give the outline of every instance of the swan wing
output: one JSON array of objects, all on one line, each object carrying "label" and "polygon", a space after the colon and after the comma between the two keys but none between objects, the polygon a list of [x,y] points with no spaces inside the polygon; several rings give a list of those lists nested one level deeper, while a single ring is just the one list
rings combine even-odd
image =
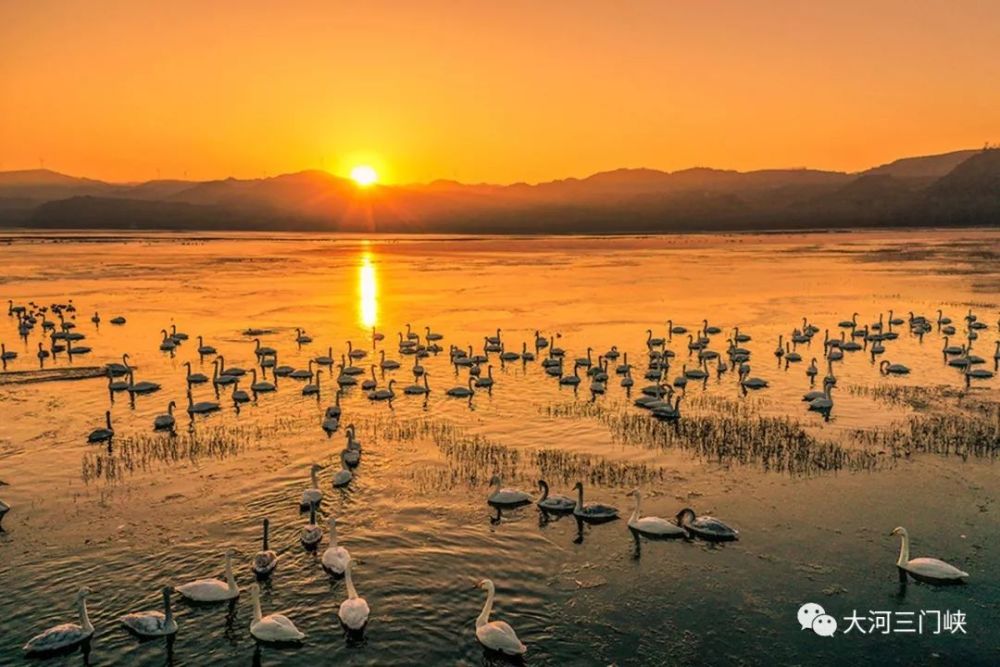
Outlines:
[{"label": "swan wing", "polygon": [[38,653],[54,651],[74,645],[87,639],[92,633],[86,633],[79,624],[67,623],[54,626],[31,638],[23,647],[24,653]]},{"label": "swan wing", "polygon": [[253,623],[251,627],[251,632],[258,640],[275,642],[288,641],[298,641],[304,638],[305,634],[298,630],[292,621],[282,614],[270,614]]},{"label": "swan wing", "polygon": [[941,560],[933,558],[915,558],[908,562],[905,569],[918,575],[934,579],[951,580],[955,580],[970,576],[967,573]]},{"label": "swan wing", "polygon": [[125,615],[120,618],[121,623],[131,630],[142,635],[159,635],[164,633],[166,622],[164,614],[158,611],[148,611],[142,612],[132,613]]},{"label": "swan wing", "polygon": [[363,627],[368,619],[370,611],[367,603],[364,598],[358,598],[348,599],[341,603],[338,613],[340,620],[349,628],[353,630],[357,630]]},{"label": "swan wing", "polygon": [[476,634],[480,642],[488,648],[512,655],[523,655],[527,650],[525,646],[518,638],[513,628],[504,621],[492,621],[477,627]]},{"label": "swan wing", "polygon": [[531,500],[530,495],[525,492],[514,489],[503,488],[491,494],[489,498],[490,502],[498,504],[514,504],[528,502]]},{"label": "swan wing", "polygon": [[184,597],[196,601],[209,602],[226,600],[231,599],[237,596],[238,592],[234,593],[230,592],[228,585],[224,582],[218,579],[204,579],[188,583],[177,587],[176,591]]},{"label": "swan wing", "polygon": [[630,522],[629,526],[638,531],[644,533],[656,535],[682,535],[687,534],[685,530],[674,523],[660,517],[649,516]]},{"label": "swan wing", "polygon": [[322,557],[322,563],[325,568],[337,574],[343,574],[345,570],[346,564],[350,557],[348,551],[343,547],[330,547],[325,551]]},{"label": "swan wing", "polygon": [[275,569],[278,559],[277,554],[272,550],[256,553],[252,567],[255,572],[264,573],[270,572]]}]

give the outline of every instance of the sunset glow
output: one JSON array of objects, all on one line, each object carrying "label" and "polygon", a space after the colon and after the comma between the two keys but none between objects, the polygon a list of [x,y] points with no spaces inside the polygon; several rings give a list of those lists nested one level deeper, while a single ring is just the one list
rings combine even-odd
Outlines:
[{"label": "sunset glow", "polygon": [[[109,180],[254,178],[317,168],[347,175],[356,164],[373,164],[385,183],[428,182],[437,179],[499,183],[548,180],[628,166],[673,170],[699,166],[739,169],[804,166],[854,171],[897,158],[980,146],[1000,140],[1000,114],[982,112],[1000,107],[1000,64],[997,51],[1000,3],[972,2],[913,4],[895,0],[877,3],[726,2],[536,3],[322,3],[309,0],[286,12],[265,3],[220,2],[126,3],[41,0],[29,3],[0,3],[0,109],[0,170],[47,167],[59,172]],[[392,173],[372,157],[384,156]]]}]

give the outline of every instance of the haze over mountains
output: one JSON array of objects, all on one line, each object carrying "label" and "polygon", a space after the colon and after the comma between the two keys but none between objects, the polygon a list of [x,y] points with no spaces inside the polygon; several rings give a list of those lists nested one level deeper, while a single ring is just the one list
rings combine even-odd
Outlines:
[{"label": "haze over mountains", "polygon": [[902,159],[858,173],[797,169],[742,172],[704,168],[667,172],[648,169],[622,169],[538,184],[472,185],[442,180],[423,185],[377,186],[362,191],[352,182],[317,170],[260,179],[196,182],[164,179],[135,184],[115,184],[43,170],[0,172],[0,226],[54,229],[141,229],[492,233],[606,233],[827,228],[859,226],[940,226],[997,225],[1000,221],[1000,149],[981,149]]}]

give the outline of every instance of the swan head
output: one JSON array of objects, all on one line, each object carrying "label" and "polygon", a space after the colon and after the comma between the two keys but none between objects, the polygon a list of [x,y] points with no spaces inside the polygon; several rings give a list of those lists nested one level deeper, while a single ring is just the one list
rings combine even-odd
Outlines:
[{"label": "swan head", "polygon": [[495,474],[491,477],[489,484],[492,486],[497,485],[497,486],[501,484],[501,479],[499,475]]},{"label": "swan head", "polygon": [[322,466],[319,464],[314,463],[310,468],[310,471],[313,472],[317,473],[322,470]]},{"label": "swan head", "polygon": [[495,588],[494,583],[489,579],[481,579],[476,583],[474,587],[479,589],[492,590]]},{"label": "swan head", "polygon": [[902,527],[896,527],[891,531],[890,536],[904,536],[904,537],[908,536],[907,530]]},{"label": "swan head", "polygon": [[82,586],[78,591],[76,597],[78,601],[86,599],[93,591],[87,586]]},{"label": "swan head", "polygon": [[676,521],[678,525],[683,526],[686,520],[690,520],[695,519],[696,515],[693,509],[688,507],[679,511],[676,517]]},{"label": "swan head", "polygon": [[260,586],[254,581],[249,588],[252,597],[255,598],[259,597],[260,593]]},{"label": "swan head", "polygon": [[574,484],[573,489],[574,490],[582,490],[583,486],[582,482],[579,481]]},{"label": "swan head", "polygon": [[169,597],[174,591],[174,587],[171,585],[167,585],[163,587],[162,586],[161,592],[163,595]]},{"label": "swan head", "polygon": [[629,495],[630,495],[636,498],[641,498],[641,493],[640,489],[636,488],[631,491]]}]

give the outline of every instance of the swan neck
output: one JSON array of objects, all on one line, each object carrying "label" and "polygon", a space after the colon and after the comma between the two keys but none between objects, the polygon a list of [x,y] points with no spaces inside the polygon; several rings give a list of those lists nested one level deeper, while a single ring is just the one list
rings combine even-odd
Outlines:
[{"label": "swan neck", "polygon": [[232,565],[232,557],[227,555],[225,574],[226,579],[230,592],[235,592],[238,588],[233,574]]},{"label": "swan neck", "polygon": [[901,567],[905,566],[909,561],[909,539],[908,534],[904,533],[901,536],[901,542],[899,558],[896,564]]},{"label": "swan neck", "polygon": [[95,630],[89,618],[85,597],[81,597],[79,603],[79,615],[80,625],[84,632],[90,634]]},{"label": "swan neck", "polygon": [[173,618],[172,613],[172,608],[169,590],[164,592],[163,596],[164,598],[164,608],[165,624],[169,625],[172,621]]},{"label": "swan neck", "polygon": [[577,488],[578,492],[577,509],[582,510],[584,502],[584,494],[583,490],[582,485]]},{"label": "swan neck", "polygon": [[337,548],[337,540],[336,523],[332,521],[329,524],[329,548]]},{"label": "swan neck", "polygon": [[636,493],[634,510],[629,523],[638,521],[640,514],[641,496]]},{"label": "swan neck", "polygon": [[488,585],[488,591],[487,598],[481,613],[477,619],[476,623],[477,627],[481,627],[489,622],[489,617],[492,609],[495,593],[495,589],[493,585]]},{"label": "swan neck", "polygon": [[252,594],[253,610],[253,617],[255,623],[261,621],[262,617],[261,605],[260,600],[260,596],[259,592],[255,589]]},{"label": "swan neck", "polygon": [[345,569],[345,582],[348,593],[348,598],[352,600],[358,598],[357,592],[354,586],[352,578],[350,561],[347,562]]}]

